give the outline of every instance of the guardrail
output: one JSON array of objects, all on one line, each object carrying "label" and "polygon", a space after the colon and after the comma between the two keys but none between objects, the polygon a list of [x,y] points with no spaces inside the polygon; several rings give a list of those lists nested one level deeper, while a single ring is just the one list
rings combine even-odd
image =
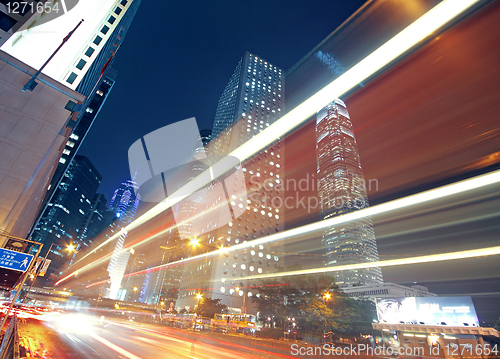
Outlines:
[{"label": "guardrail", "polygon": [[20,359],[19,341],[18,326],[17,318],[14,314],[8,326],[3,338],[0,348],[0,359]]}]

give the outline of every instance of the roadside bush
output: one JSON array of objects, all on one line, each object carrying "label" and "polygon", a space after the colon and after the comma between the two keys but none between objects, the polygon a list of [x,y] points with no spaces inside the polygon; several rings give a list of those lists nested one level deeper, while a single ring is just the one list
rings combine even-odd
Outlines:
[{"label": "roadside bush", "polygon": [[269,338],[276,339],[283,338],[283,329],[277,328],[263,328],[259,331],[256,331],[256,336],[262,338]]}]

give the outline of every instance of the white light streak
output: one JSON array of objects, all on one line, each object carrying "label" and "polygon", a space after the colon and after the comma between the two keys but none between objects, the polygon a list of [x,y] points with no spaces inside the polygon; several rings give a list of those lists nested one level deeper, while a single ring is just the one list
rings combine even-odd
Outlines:
[{"label": "white light streak", "polygon": [[[444,0],[433,8],[361,61],[335,80],[299,105],[280,119],[228,155],[238,158],[242,163],[258,152],[266,148],[280,137],[284,136],[306,122],[312,115],[329,103],[355,87],[415,46],[474,5],[481,0]],[[196,192],[209,184],[204,178],[211,178],[203,173],[191,181],[160,203],[134,221],[125,228],[128,232],[142,225],[184,199],[190,193]],[[221,176],[233,169],[226,161],[220,161],[207,170]],[[309,228],[309,232],[324,227],[325,221],[300,228]],[[115,234],[96,248],[97,250],[117,238],[120,234]],[[74,263],[76,264],[92,254],[92,251]],[[364,210],[349,215],[359,216]],[[343,216],[331,220],[340,220]],[[298,232],[289,234],[298,236]],[[374,214],[366,214],[362,217],[373,215]],[[260,239],[271,238],[276,238],[271,236]],[[258,243],[253,239],[252,244]],[[365,210],[371,211],[374,207]]]},{"label": "white light streak", "polygon": [[[173,266],[183,265],[192,262],[221,255],[221,254],[244,250],[256,246],[293,238],[323,231],[327,228],[366,218],[423,204],[428,203],[495,184],[500,182],[500,170],[449,185],[385,203],[321,221],[253,240],[249,242],[227,247],[174,262],[168,264],[168,267]],[[334,271],[389,266],[429,262],[500,254],[500,247],[490,247],[490,248],[418,257],[407,258],[343,266],[317,268],[306,271],[289,272],[269,275],[269,277]],[[265,274],[261,276],[249,276],[248,279],[267,278]],[[167,267],[164,265],[151,268],[151,271]],[[71,274],[56,283],[57,285],[75,274]]]}]

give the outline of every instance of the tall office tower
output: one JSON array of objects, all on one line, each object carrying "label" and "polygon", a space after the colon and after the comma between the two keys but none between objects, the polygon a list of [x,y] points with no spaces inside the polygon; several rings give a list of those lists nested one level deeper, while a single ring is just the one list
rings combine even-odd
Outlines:
[{"label": "tall office tower", "polygon": [[132,222],[135,217],[136,212],[140,201],[140,195],[136,195],[135,191],[139,191],[137,185],[134,181],[128,180],[120,185],[114,192],[110,201],[109,208],[114,211],[117,216],[122,222],[126,222],[125,226],[126,225]]},{"label": "tall office tower", "polygon": [[98,115],[113,87],[116,79],[117,73],[110,65],[119,47],[123,41],[140,4],[142,0],[135,0],[132,3],[95,58],[76,89],[80,93],[86,96],[85,108],[78,114],[75,125],[69,139],[66,144],[56,169],[45,197],[44,202],[49,200],[67,168],[68,164],[75,155]]},{"label": "tall office tower", "polygon": [[[38,223],[33,234],[32,239],[47,245],[51,243],[60,244],[63,248],[65,243],[67,244],[72,243],[79,244],[85,231],[86,219],[93,209],[92,202],[102,178],[100,174],[86,157],[82,156],[75,156],[57,189],[51,202],[50,202],[41,219]],[[63,255],[55,250],[55,253],[61,257],[51,265],[50,271],[53,272],[64,263]]]},{"label": "tall office tower", "polygon": [[105,296],[111,299],[117,299],[118,297],[121,284],[128,262],[131,252],[129,251],[123,251],[123,246],[128,235],[120,230],[133,221],[140,201],[140,195],[138,194],[138,186],[134,181],[128,180],[115,190],[111,199],[109,208],[115,212],[117,218],[113,226],[114,232],[121,232],[118,237],[109,263],[107,268],[110,278],[110,284],[109,293]]},{"label": "tall office tower", "polygon": [[87,217],[86,215],[84,229],[81,234],[82,244],[87,247],[91,245],[93,238],[94,238],[105,229],[107,225],[109,225],[112,219],[108,214],[109,212],[106,205],[107,201],[103,194],[97,193],[91,201],[92,205],[92,209]]},{"label": "tall office tower", "polygon": [[67,169],[69,164],[74,157],[97,116],[99,113],[113,87],[116,76],[116,71],[110,67],[95,93],[88,102],[88,106],[86,108],[78,117],[78,122],[70,135],[68,140],[66,143],[53,176],[45,197],[45,201],[49,201]]},{"label": "tall office tower", "polygon": [[[47,60],[61,43],[62,39],[83,19],[84,21],[65,44],[48,64],[42,72],[72,89],[76,89],[110,39],[117,36],[115,29],[119,30],[132,20],[127,14],[131,9],[132,19],[137,7],[136,0],[88,0],[79,2],[73,9],[49,22],[44,21],[45,12],[36,12],[27,19],[23,19],[24,23],[1,46],[2,50],[23,62],[37,69]],[[56,4],[52,3],[52,12],[56,11]],[[126,22],[122,23],[122,19],[127,17]],[[106,61],[99,67],[99,72]]]},{"label": "tall office tower", "polygon": [[[109,66],[133,19],[141,0],[101,0],[54,2],[28,0],[20,4],[27,11],[14,10],[15,2],[3,1],[0,5],[0,60],[8,64],[10,73],[4,71],[0,83],[2,96],[0,116],[9,122],[9,128],[17,129],[1,137],[17,145],[2,149],[7,166],[0,166],[9,170],[2,174],[7,177],[0,185],[2,192],[11,195],[0,200],[0,228],[18,236],[25,237],[30,235],[78,148],[90,127],[115,80],[116,72]],[[50,57],[70,31],[74,29],[81,19],[85,20],[56,54],[36,80],[38,87],[30,96],[28,101],[22,89],[32,74]],[[69,101],[78,103],[83,111],[70,113],[71,107],[65,106]],[[17,159],[23,165],[11,166],[9,162]],[[33,14],[28,10],[33,8],[37,11]],[[53,189],[46,195],[47,188]],[[53,176],[57,166],[57,175]],[[56,162],[61,158],[63,163]],[[58,17],[60,11],[65,12]]]},{"label": "tall office tower", "polygon": [[[358,151],[349,114],[344,103],[340,99],[336,99],[317,113],[316,122],[316,145],[318,184],[318,192],[320,203],[320,212],[321,220],[369,207],[366,188]],[[331,266],[375,262],[379,260],[376,241],[372,223],[370,217],[331,227],[326,230],[323,237],[323,245],[325,249],[325,266]],[[355,285],[368,285],[379,284],[383,282],[381,268],[371,268],[334,272],[336,283],[341,287],[347,287]]]},{"label": "tall office tower", "polygon": [[205,130],[200,130],[200,135],[202,143],[206,147],[212,138],[212,130],[208,129],[203,129]]},{"label": "tall office tower", "polygon": [[[248,241],[283,230],[282,210],[284,190],[278,186],[284,173],[283,162],[284,149],[278,138],[276,143],[272,145],[241,166],[241,176],[236,173],[222,180],[229,197],[207,189],[199,201],[205,209],[204,214],[196,219],[200,223],[217,229],[203,234],[201,238],[201,247],[191,249],[187,255],[194,255],[223,246],[227,247]],[[281,69],[254,55],[247,52],[238,64],[218,103],[212,134],[212,138],[207,147],[207,154],[212,163],[226,156],[281,117],[284,110],[284,87]],[[254,295],[250,287],[253,283],[248,283],[245,277],[252,274],[275,271],[278,266],[280,248],[259,245],[247,253],[228,256],[223,255],[199,263],[189,276],[183,275],[177,308],[194,307],[197,302],[197,294],[214,298],[220,298],[224,304],[234,308],[241,308],[246,298]],[[229,221],[221,221],[222,216],[216,218],[219,211],[228,208],[231,213]],[[246,300],[246,306],[250,305],[250,300]]]}]

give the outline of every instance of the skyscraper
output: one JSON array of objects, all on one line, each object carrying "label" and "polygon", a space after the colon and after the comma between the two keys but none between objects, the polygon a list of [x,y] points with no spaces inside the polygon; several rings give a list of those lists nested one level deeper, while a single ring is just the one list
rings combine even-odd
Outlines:
[{"label": "skyscraper", "polygon": [[[42,2],[28,0],[25,7],[27,11],[22,14],[9,11],[7,3],[0,4],[0,60],[8,64],[9,71],[4,71],[0,83],[2,95],[0,116],[9,122],[9,128],[16,128],[15,132],[10,130],[1,135],[0,142],[15,142],[16,146],[0,144],[5,155],[0,168],[9,170],[4,172],[5,180],[0,182],[1,193],[10,193],[9,197],[1,200],[0,227],[18,236],[26,237],[31,234],[78,148],[92,124],[114,83],[116,72],[109,66],[133,19],[141,0],[98,0],[65,2],[64,15],[54,16],[57,7],[62,11],[61,2],[46,2],[41,9]],[[27,97],[22,90],[29,79],[51,55],[81,19],[85,20],[78,28],[37,78],[38,89]],[[35,9],[45,11],[31,14],[32,4]],[[47,188],[51,188],[51,192],[46,194]],[[11,165],[17,159],[19,164]]]},{"label": "skyscraper", "polygon": [[[45,12],[36,12],[27,19],[23,19],[23,24],[2,44],[1,49],[16,58],[37,69],[46,61],[60,44],[63,38],[83,19],[84,21],[67,42],[47,65],[42,72],[72,89],[76,89],[103,49],[108,44],[108,40],[116,36],[123,25],[119,25],[130,9],[133,17],[137,8],[136,0],[117,0],[113,1],[101,0],[88,0],[79,2],[74,9],[48,22],[44,22]],[[98,70],[99,72],[109,55],[103,59]],[[52,12],[57,4],[53,3]]]},{"label": "skyscraper", "polygon": [[[43,243],[54,243],[63,245],[73,243],[78,244],[82,239],[82,235],[85,231],[86,219],[91,214],[93,209],[92,202],[102,178],[100,174],[86,157],[77,155],[73,160],[56,190],[53,198],[45,210],[41,219],[36,226],[31,239]],[[50,271],[54,272],[64,261],[61,254],[56,249],[55,253],[62,258],[51,265]]]},{"label": "skyscraper", "polygon": [[115,190],[111,199],[109,208],[116,214],[116,219],[112,226],[113,233],[121,232],[116,241],[112,255],[109,263],[107,269],[110,279],[110,284],[109,293],[105,296],[111,299],[118,299],[121,284],[128,262],[131,252],[122,250],[127,236],[127,234],[120,230],[133,221],[140,201],[140,195],[136,194],[138,190],[137,184],[134,181],[128,180],[124,182]]},{"label": "skyscraper", "polygon": [[[336,99],[317,113],[316,122],[316,143],[318,191],[320,206],[320,215],[322,220],[368,207],[368,201],[366,187],[352,125],[346,106],[340,99]],[[325,250],[325,266],[331,266],[375,262],[379,260],[375,235],[370,217],[328,228],[323,235],[323,246]],[[380,268],[371,268],[334,272],[336,283],[341,287],[347,287],[355,285],[369,285],[382,283],[382,274]]]},{"label": "skyscraper", "polygon": [[[245,183],[239,183],[237,176],[224,179],[228,197],[215,196],[209,191],[199,200],[207,206],[232,207],[232,219],[229,223],[219,224],[217,229],[203,235],[200,242],[203,248],[188,248],[188,256],[215,249],[221,246],[227,247],[248,241],[283,230],[283,222],[282,209],[284,190],[278,186],[284,174],[283,162],[284,148],[279,139],[272,145],[241,166]],[[207,156],[212,162],[216,162],[278,120],[284,111],[284,88],[282,70],[255,55],[246,52],[238,64],[219,100],[212,132],[212,139],[207,147]],[[189,275],[183,274],[177,308],[192,307],[197,303],[196,295],[200,293],[204,296],[221,299],[223,303],[233,308],[242,308],[245,298],[254,295],[251,288],[254,283],[249,283],[244,277],[256,273],[269,273],[276,270],[279,264],[283,265],[278,248],[260,245],[247,254],[225,255],[210,259],[190,268]],[[199,217],[196,221],[217,222],[214,218],[210,220]],[[250,305],[250,300],[246,300],[246,306]],[[236,215],[235,208],[240,214]]]}]

